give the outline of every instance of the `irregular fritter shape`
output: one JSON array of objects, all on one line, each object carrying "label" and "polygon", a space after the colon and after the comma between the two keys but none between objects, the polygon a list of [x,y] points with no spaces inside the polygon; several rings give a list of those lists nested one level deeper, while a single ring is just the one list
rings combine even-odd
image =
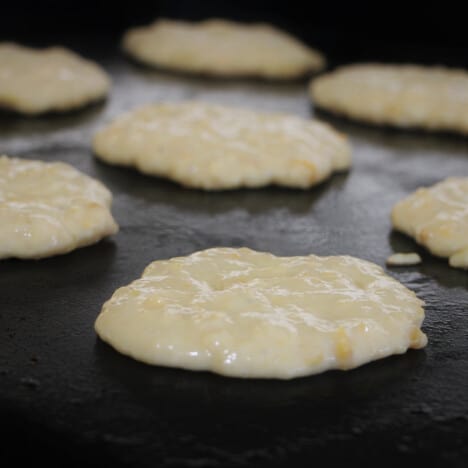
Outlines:
[{"label": "irregular fritter shape", "polygon": [[424,246],[432,253],[438,256],[449,258],[449,264],[453,267],[468,268],[468,177],[461,178],[453,177],[447,179],[428,188],[420,188],[406,198],[395,205],[392,211],[392,221],[394,228],[412,237],[420,244]]},{"label": "irregular fritter shape", "polygon": [[299,188],[308,188],[326,179],[333,171],[347,169],[350,165],[350,150],[346,139],[323,123],[280,114],[258,113],[248,110],[194,102],[147,105],[117,119],[95,135],[93,146],[95,154],[101,159],[112,164],[137,167],[143,173],[169,178],[185,186],[209,190],[232,189],[242,187],[258,187],[274,184]]},{"label": "irregular fritter shape", "polygon": [[403,127],[417,127],[429,129],[468,133],[468,72],[463,70],[424,66],[403,65],[363,64],[342,67],[333,72],[323,75],[312,82],[310,90],[314,104],[324,109],[366,122]]},{"label": "irregular fritter shape", "polygon": [[156,21],[148,26],[131,29],[123,37],[123,47],[130,55],[145,63],[178,71],[221,76],[255,76],[274,79],[290,79],[300,77],[310,72],[321,70],[325,65],[325,59],[321,53],[308,47],[286,33],[266,24],[245,24],[217,19],[193,23],[163,19]]},{"label": "irregular fritter shape", "polygon": [[10,257],[35,259],[65,253],[80,247],[95,243],[104,237],[115,233],[119,229],[109,210],[112,198],[111,193],[99,182],[83,174],[67,164],[59,162],[49,163],[33,160],[16,159],[0,156],[0,259]]},{"label": "irregular fritter shape", "polygon": [[99,100],[107,95],[110,84],[109,78],[103,69],[98,65],[81,57],[69,50],[61,47],[54,47],[43,49],[34,49],[11,43],[0,43],[0,106],[26,114],[37,114],[52,111],[65,111],[83,106],[93,101]]},{"label": "irregular fritter shape", "polygon": [[319,257],[314,255],[302,257],[280,257],[243,248],[213,248],[190,255],[151,263],[145,270],[141,278],[118,290],[104,305],[94,325],[98,335],[118,351],[149,364],[178,367],[195,370],[207,370],[228,376],[258,378],[276,378],[285,379],[318,373],[330,369],[350,369],[379,358],[405,352],[409,348],[422,348],[428,341],[420,327],[424,318],[423,303],[414,293],[389,276],[377,265],[350,256]]}]

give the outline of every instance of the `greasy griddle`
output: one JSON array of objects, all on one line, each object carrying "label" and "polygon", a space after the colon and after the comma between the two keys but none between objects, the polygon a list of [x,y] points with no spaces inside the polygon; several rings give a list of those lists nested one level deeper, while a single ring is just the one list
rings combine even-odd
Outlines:
[{"label": "greasy griddle", "polygon": [[[111,43],[79,42],[67,44],[104,64],[115,80],[110,100],[71,114],[30,119],[8,114],[0,116],[0,152],[47,161],[63,160],[105,183],[114,194],[113,212],[122,229],[111,239],[66,255],[39,261],[0,261],[0,418],[2,430],[2,461],[12,462],[44,460],[54,466],[238,466],[310,465],[323,461],[383,466],[429,461],[442,466],[463,466],[468,456],[468,272],[449,268],[446,260],[434,258],[405,236],[391,232],[389,215],[392,205],[411,191],[451,175],[468,175],[468,141],[462,137],[372,128],[321,115],[349,135],[354,151],[354,169],[308,191],[273,188],[212,193],[185,189],[164,180],[147,177],[130,170],[108,166],[94,159],[89,145],[93,132],[116,115],[148,101],[194,99],[293,113],[307,118],[314,112],[307,99],[305,83],[280,84],[245,81],[218,81],[151,71],[128,62]],[[321,375],[287,381],[230,379],[210,374],[147,366],[122,356],[97,339],[92,326],[103,302],[119,287],[138,277],[148,262],[215,246],[247,246],[281,255],[350,254],[383,265],[387,256],[394,251],[418,251],[424,259],[421,266],[388,270],[427,303],[424,328],[429,338],[428,348],[379,361],[349,372],[332,371]]]}]

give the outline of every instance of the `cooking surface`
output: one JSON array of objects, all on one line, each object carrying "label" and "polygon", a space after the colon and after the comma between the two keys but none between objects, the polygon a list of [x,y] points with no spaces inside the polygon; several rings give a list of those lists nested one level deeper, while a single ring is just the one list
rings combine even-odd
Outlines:
[{"label": "cooking surface", "polygon": [[[11,461],[44,459],[53,464],[82,465],[101,464],[152,466],[272,466],[329,457],[329,461],[376,463],[384,466],[424,459],[445,466],[464,466],[468,451],[468,272],[450,268],[445,259],[436,259],[405,236],[391,232],[389,216],[392,204],[420,186],[432,184],[448,175],[468,175],[468,139],[453,135],[434,135],[368,127],[319,114],[349,135],[354,151],[354,168],[307,192],[274,188],[213,193],[184,189],[172,183],[98,162],[89,148],[94,131],[119,113],[149,101],[192,99],[294,113],[305,118],[313,114],[304,83],[279,84],[250,81],[218,81],[151,71],[126,61],[116,49],[82,42],[68,45],[102,63],[113,76],[114,84],[110,100],[69,115],[30,119],[4,113],[0,117],[0,153],[49,161],[63,160],[105,183],[114,195],[113,213],[122,230],[113,238],[64,256],[38,261],[0,261],[0,407],[5,455]],[[384,265],[386,257],[394,251],[418,251],[423,259],[422,265],[387,270],[427,302],[424,329],[430,341],[426,349],[382,360],[348,372],[335,372],[287,381],[230,379],[210,374],[147,366],[120,355],[97,339],[92,326],[103,302],[119,287],[136,279],[149,262],[215,246],[245,246],[282,255],[349,254]]]}]

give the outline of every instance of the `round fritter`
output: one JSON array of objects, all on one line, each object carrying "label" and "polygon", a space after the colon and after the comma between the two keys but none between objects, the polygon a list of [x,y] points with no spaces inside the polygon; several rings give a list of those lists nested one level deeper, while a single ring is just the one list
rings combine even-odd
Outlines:
[{"label": "round fritter", "polygon": [[123,37],[123,48],[129,55],[147,64],[183,72],[230,77],[246,76],[273,79],[294,79],[325,68],[325,58],[321,53],[305,45],[285,32],[267,24],[246,24],[218,19],[213,19],[195,23],[162,19],[147,26],[130,29]]},{"label": "round fritter", "polygon": [[430,187],[421,188],[396,204],[392,211],[392,221],[394,228],[412,237],[431,252],[436,255],[449,258],[449,264],[454,267],[468,269],[468,177],[450,177]]},{"label": "round fritter", "polygon": [[325,124],[289,115],[262,113],[237,108],[194,102],[183,102],[147,105],[118,118],[94,136],[93,149],[98,158],[111,164],[133,167],[146,174],[165,177],[188,187],[210,190],[234,189],[244,187],[260,187],[272,184],[298,188],[308,188],[326,179],[335,171],[347,169],[351,162],[347,139]]},{"label": "round fritter", "polygon": [[409,348],[422,348],[428,341],[420,327],[424,318],[423,304],[415,294],[372,263],[348,256],[319,257],[314,255],[299,257],[281,257],[244,248],[213,248],[187,256],[152,262],[145,270],[141,278],[117,290],[105,304],[95,323],[95,329],[101,338],[122,353],[149,364],[210,371],[233,377],[286,379],[318,373],[330,369],[350,369],[380,358],[405,352]]},{"label": "round fritter", "polygon": [[104,237],[115,233],[119,229],[109,210],[112,198],[111,193],[99,182],[80,172],[67,164],[59,162],[49,163],[33,160],[17,159],[0,156],[0,258],[13,257],[27,259],[36,259],[69,252],[77,248],[95,243]]},{"label": "round fritter", "polygon": [[0,43],[0,107],[31,115],[54,111],[65,111],[81,107],[103,98],[107,95],[110,85],[110,81],[105,71],[98,65],[81,57],[70,50],[60,47],[52,47],[44,49],[34,49],[11,43]]},{"label": "round fritter", "polygon": [[468,133],[468,71],[441,67],[405,65],[360,64],[342,67],[330,73],[323,75],[312,81],[310,91],[314,104],[323,109],[341,114],[353,119],[376,124],[410,128],[415,127],[424,129]]}]

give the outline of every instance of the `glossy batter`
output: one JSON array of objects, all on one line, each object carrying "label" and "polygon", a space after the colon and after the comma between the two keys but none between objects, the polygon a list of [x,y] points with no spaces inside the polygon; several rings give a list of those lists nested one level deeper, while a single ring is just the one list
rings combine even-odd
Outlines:
[{"label": "glossy batter", "polygon": [[325,58],[321,53],[305,45],[285,32],[267,24],[247,24],[217,19],[213,19],[195,23],[162,19],[147,26],[130,29],[123,37],[123,48],[132,56],[145,63],[178,71],[221,76],[254,76],[275,79],[290,79],[300,77],[308,73],[325,68]]},{"label": "glossy batter", "polygon": [[10,257],[34,259],[65,253],[80,247],[95,243],[104,237],[115,233],[119,229],[110,212],[112,195],[101,183],[83,174],[67,164],[59,162],[49,163],[33,160],[17,159],[0,156],[0,259]]},{"label": "glossy batter", "polygon": [[442,130],[468,133],[468,72],[460,69],[411,65],[360,64],[342,67],[332,72],[319,77],[311,83],[310,90],[314,104],[324,109],[356,119],[372,123],[402,127],[418,127],[430,130]]},{"label": "glossy batter", "polygon": [[468,269],[468,177],[452,177],[427,188],[421,188],[396,204],[392,211],[392,221],[394,228],[412,237],[435,255],[449,258],[449,264],[453,267]]},{"label": "glossy batter", "polygon": [[61,47],[52,47],[44,49],[34,49],[17,44],[4,42],[0,44],[0,106],[26,114],[37,114],[52,111],[64,111],[80,107],[92,102],[103,98],[107,95],[110,85],[110,80],[107,74],[99,65],[83,58],[71,51]]},{"label": "glossy batter", "polygon": [[346,139],[326,124],[289,115],[264,113],[259,113],[249,110],[191,101],[187,102],[154,104],[139,108],[117,119],[94,136],[93,147],[96,156],[108,163],[134,167],[144,173],[168,178],[188,187],[210,190],[233,189],[243,187],[260,187],[273,184],[297,188],[308,188],[326,179],[335,171],[348,169],[351,163],[350,148]]},{"label": "glossy batter", "polygon": [[101,338],[122,353],[149,364],[178,367],[195,370],[207,370],[232,377],[285,379],[318,373],[330,369],[350,369],[376,359],[405,352],[409,348],[420,348],[426,346],[427,338],[420,328],[424,318],[423,302],[411,291],[394,279],[386,275],[380,267],[366,261],[347,256],[319,257],[314,255],[302,257],[280,257],[243,248],[213,248],[190,255],[151,263],[145,270],[141,278],[117,290],[105,304],[95,323],[95,329]]}]

